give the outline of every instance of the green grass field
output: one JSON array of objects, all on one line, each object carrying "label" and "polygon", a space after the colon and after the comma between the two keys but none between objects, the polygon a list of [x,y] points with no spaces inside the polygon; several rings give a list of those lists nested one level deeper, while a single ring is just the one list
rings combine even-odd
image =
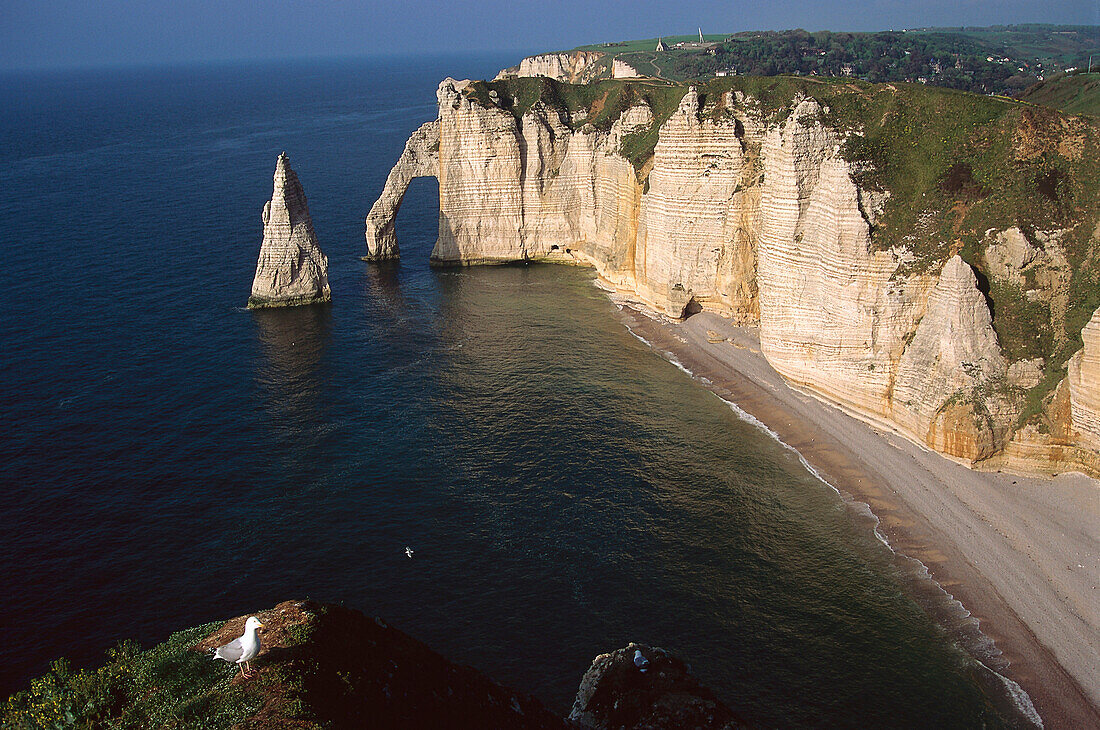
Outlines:
[{"label": "green grass field", "polygon": [[[573,50],[599,51],[616,55],[655,51],[658,40],[656,37],[649,39],[633,40],[614,43],[603,43],[580,46]],[[698,42],[698,34],[692,35],[662,36],[664,43],[670,47],[681,42],[687,43]],[[726,34],[704,34],[704,39],[707,43],[724,41]]]},{"label": "green grass field", "polygon": [[1100,73],[1086,73],[1059,77],[1041,82],[1027,89],[1019,98],[1024,101],[1049,107],[1073,114],[1083,114],[1100,117]]}]

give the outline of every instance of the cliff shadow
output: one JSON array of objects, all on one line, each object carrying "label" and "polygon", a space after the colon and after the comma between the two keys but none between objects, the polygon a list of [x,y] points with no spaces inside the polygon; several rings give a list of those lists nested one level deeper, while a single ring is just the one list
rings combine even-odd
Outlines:
[{"label": "cliff shadow", "polygon": [[976,266],[970,264],[970,267],[974,273],[977,283],[977,287],[983,296],[992,319],[996,319],[995,303],[990,294],[990,281],[987,275]]}]

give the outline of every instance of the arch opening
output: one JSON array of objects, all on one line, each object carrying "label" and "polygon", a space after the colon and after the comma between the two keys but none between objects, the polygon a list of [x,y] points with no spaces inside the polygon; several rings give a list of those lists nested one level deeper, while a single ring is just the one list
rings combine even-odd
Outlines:
[{"label": "arch opening", "polygon": [[393,218],[394,236],[395,240],[394,254],[402,253],[427,260],[434,249],[439,233],[439,181],[433,176],[425,176],[412,179],[403,196],[397,204]]}]

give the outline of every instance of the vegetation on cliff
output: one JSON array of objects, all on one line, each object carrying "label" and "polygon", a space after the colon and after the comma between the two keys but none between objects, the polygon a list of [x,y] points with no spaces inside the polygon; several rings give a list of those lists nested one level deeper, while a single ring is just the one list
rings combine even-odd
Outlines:
[{"label": "vegetation on cliff", "polygon": [[[716,119],[729,114],[771,125],[782,122],[801,98],[813,97],[823,108],[816,121],[839,132],[845,142],[840,153],[853,165],[855,182],[865,191],[881,193],[885,201],[874,219],[873,241],[876,248],[908,251],[908,260],[898,275],[925,271],[958,253],[979,272],[1002,349],[1010,361],[1042,359],[1042,381],[1031,390],[1020,422],[1036,417],[1041,401],[1063,376],[1068,357],[1081,347],[1080,331],[1100,303],[1100,244],[1095,233],[1100,222],[1100,122],[1016,101],[915,84],[876,84],[844,79],[785,76],[716,77],[697,84],[702,116]],[[676,110],[688,87],[649,80],[606,80],[583,85],[561,83],[545,78],[515,78],[471,84],[468,93],[482,104],[500,106],[520,117],[540,101],[576,130],[587,124],[607,130],[630,106],[645,102],[654,116],[651,124],[623,136],[619,152],[633,163],[643,183],[662,126]],[[984,255],[994,232],[1018,228],[1033,248],[1056,247],[1071,271],[1058,304],[1034,292],[1044,287],[1032,269],[1021,284],[996,280]]]},{"label": "vegetation on cliff", "polygon": [[1060,110],[1070,114],[1084,114],[1100,117],[1100,73],[1080,73],[1067,75],[1062,74],[1036,84],[1025,90],[1018,98],[1024,101]]},{"label": "vegetation on cliff", "polygon": [[1016,94],[1042,78],[1075,66],[1084,67],[1091,53],[1100,53],[1100,26],[1023,25],[910,29],[875,32],[810,32],[800,29],[777,31],[745,31],[726,36],[706,36],[702,45],[695,36],[666,37],[666,51],[656,52],[656,39],[584,46],[574,50],[601,51],[632,65],[639,73],[679,81],[712,77],[717,73],[764,76],[781,74],[850,77],[875,82],[913,82],[980,93]]},{"label": "vegetation on cliff", "polygon": [[[104,667],[74,671],[64,659],[53,663],[50,672],[0,706],[0,727],[9,730],[48,728],[191,728],[206,730],[221,728],[295,728],[303,730],[326,728],[507,728],[537,730],[620,727],[623,719],[658,730],[691,727],[731,730],[743,726],[735,713],[692,676],[686,664],[660,648],[635,645],[597,658],[582,680],[573,711],[576,722],[554,715],[536,699],[498,684],[474,669],[452,663],[422,643],[376,619],[345,607],[290,600],[258,614],[264,625],[261,654],[253,661],[254,677],[242,678],[236,666],[211,660],[210,650],[240,635],[246,616],[180,631],[147,652],[127,641],[108,653]],[[649,673],[639,672],[632,660],[635,650],[644,651],[654,662]]]},{"label": "vegetation on cliff", "polygon": [[261,655],[253,662],[256,673],[250,680],[240,677],[237,666],[211,660],[210,650],[240,635],[246,616],[174,633],[166,642],[144,651],[130,641],[109,652],[104,667],[75,671],[63,660],[56,661],[47,675],[32,681],[30,688],[13,696],[0,709],[0,726],[6,730],[48,728],[228,728],[433,727],[444,717],[457,727],[565,728],[563,720],[545,709],[538,700],[498,685],[477,671],[451,663],[425,645],[380,621],[343,607],[291,600],[259,614],[264,624]]},{"label": "vegetation on cliff", "polygon": [[166,642],[144,651],[133,641],[123,642],[107,653],[106,664],[96,669],[74,670],[66,659],[55,660],[46,675],[32,681],[30,688],[11,697],[0,709],[0,726],[7,730],[29,730],[39,728],[115,728],[182,727],[228,728],[257,711],[262,705],[261,698],[241,684],[232,681],[236,669],[189,649],[220,625],[207,624],[173,634]]}]

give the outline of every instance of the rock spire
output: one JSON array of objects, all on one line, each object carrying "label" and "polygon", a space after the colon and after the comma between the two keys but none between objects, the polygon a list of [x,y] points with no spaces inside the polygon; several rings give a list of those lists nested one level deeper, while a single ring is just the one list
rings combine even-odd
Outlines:
[{"label": "rock spire", "polygon": [[274,176],[273,198],[266,203],[263,211],[264,233],[248,307],[255,308],[301,305],[332,301],[327,275],[327,259],[318,246],[305,195],[297,176],[291,168],[287,156],[284,151],[278,158]]},{"label": "rock spire", "polygon": [[1084,347],[1073,356],[1068,365],[1068,376],[1073,426],[1087,446],[1100,449],[1100,309],[1098,309],[1087,324],[1081,334]]}]

